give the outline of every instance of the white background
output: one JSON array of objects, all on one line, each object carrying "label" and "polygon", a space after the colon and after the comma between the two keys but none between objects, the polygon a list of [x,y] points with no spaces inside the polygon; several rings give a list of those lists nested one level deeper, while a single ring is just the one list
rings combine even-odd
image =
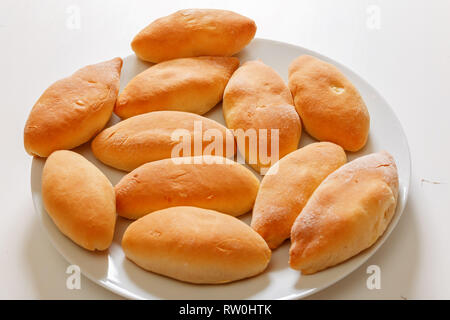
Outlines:
[{"label": "white background", "polygon": [[[30,190],[31,159],[23,149],[23,128],[29,111],[42,92],[54,81],[70,74],[80,67],[118,56],[125,57],[132,54],[129,43],[136,33],[154,19],[182,8],[197,7],[231,9],[254,19],[258,27],[257,37],[277,40],[299,45],[326,55],[344,64],[362,76],[384,96],[394,109],[404,128],[410,144],[413,167],[409,200],[403,216],[395,230],[380,250],[364,265],[342,281],[310,298],[320,299],[450,299],[450,89],[450,1],[374,0],[309,1],[291,0],[251,1],[247,0],[229,1],[105,1],[48,0],[36,1],[0,0],[0,103],[2,114],[0,133],[2,153],[0,159],[1,169],[0,198],[2,219],[0,223],[0,299],[117,299],[121,298],[82,277],[81,290],[67,290],[65,284],[67,263],[51,245],[33,208]],[[381,290],[366,289],[367,267],[373,263],[381,267]],[[80,12],[79,27],[72,15]]]}]

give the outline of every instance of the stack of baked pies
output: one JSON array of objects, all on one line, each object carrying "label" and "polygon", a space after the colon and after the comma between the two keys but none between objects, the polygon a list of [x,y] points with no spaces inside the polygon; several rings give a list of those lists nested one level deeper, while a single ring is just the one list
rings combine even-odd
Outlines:
[{"label": "stack of baked pies", "polygon": [[[42,197],[47,212],[61,232],[86,250],[106,250],[112,243],[117,216],[132,220],[121,240],[126,257],[144,269],[186,282],[220,284],[254,276],[263,272],[270,262],[271,252],[290,238],[290,266],[304,274],[311,274],[341,263],[373,245],[386,229],[394,214],[398,195],[398,175],[394,159],[385,151],[370,154],[348,162],[346,153],[361,150],[368,140],[370,121],[368,110],[356,87],[333,65],[311,56],[303,55],[290,62],[288,84],[269,66],[262,61],[248,61],[242,64],[234,55],[242,50],[254,37],[256,29],[255,21],[231,11],[202,9],[180,11],[154,21],[136,35],[131,45],[138,58],[155,64],[131,80],[119,94],[119,87],[122,59],[118,58],[85,67],[51,85],[36,102],[25,125],[24,136],[25,150],[32,156],[47,158],[42,174]],[[98,168],[78,153],[69,150],[90,141],[94,156],[106,165],[127,172],[115,187]],[[235,138],[235,131],[240,130],[266,130],[270,134],[256,137],[254,148]],[[260,149],[271,144],[271,129],[277,129],[277,162],[269,157],[262,159]],[[176,129],[186,133],[190,146],[174,155],[173,133]],[[202,116],[221,102],[226,126]],[[298,149],[302,129],[319,141]],[[234,160],[239,153],[254,170],[266,173],[261,181],[255,172]],[[113,112],[124,120],[105,128]],[[252,211],[251,226],[236,217]],[[220,140],[218,150],[207,150],[212,139]],[[197,124],[201,124],[200,141],[193,141]],[[215,131],[212,137],[202,133]]]}]

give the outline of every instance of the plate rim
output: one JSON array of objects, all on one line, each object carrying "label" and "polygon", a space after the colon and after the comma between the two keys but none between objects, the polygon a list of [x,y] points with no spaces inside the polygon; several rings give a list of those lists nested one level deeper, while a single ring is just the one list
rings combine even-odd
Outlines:
[{"label": "plate rim", "polygon": [[[287,46],[293,49],[305,51],[314,56],[324,60],[329,61],[336,65],[339,69],[348,71],[354,75],[375,93],[390,110],[398,123],[400,132],[406,147],[406,153],[408,157],[407,166],[407,178],[403,186],[405,193],[405,199],[396,210],[396,214],[398,218],[390,222],[389,227],[376,242],[371,247],[367,248],[371,250],[370,254],[364,259],[347,270],[341,275],[332,281],[323,286],[284,296],[283,297],[273,298],[273,300],[295,300],[302,299],[328,288],[345,278],[359,268],[373,256],[385,242],[396,227],[402,216],[409,198],[409,192],[411,180],[412,168],[412,163],[409,143],[401,121],[400,120],[392,107],[380,92],[356,72],[338,61],[315,51],[292,43],[259,37],[253,39],[249,44],[255,42],[266,42],[276,46]],[[88,272],[81,270],[82,274],[91,281],[112,292],[126,299],[143,300],[147,299],[133,293],[126,289],[115,284],[107,279],[97,279]],[[57,243],[51,238],[50,234],[44,224],[42,216],[38,205],[35,200],[35,195],[33,191],[33,173],[37,164],[37,158],[33,156],[30,175],[30,188],[34,210],[40,217],[40,223],[49,241],[56,250],[69,264],[74,264],[67,256]],[[154,300],[164,300],[156,297]]]},{"label": "plate rim", "polygon": [[277,45],[286,45],[293,48],[300,48],[323,60],[332,61],[339,69],[343,68],[349,71],[358,77],[366,86],[370,87],[390,110],[399,124],[399,128],[406,144],[406,149],[408,156],[408,177],[405,187],[405,201],[401,204],[401,208],[396,209],[398,217],[396,220],[390,222],[389,226],[390,226],[372,246],[367,249],[371,248],[372,252],[365,260],[351,268],[349,272],[344,274],[340,277],[326,285],[320,288],[314,288],[302,293],[289,295],[278,299],[284,300],[296,300],[308,297],[313,294],[324,290],[345,278],[359,268],[366,262],[376,253],[389,237],[396,227],[402,216],[409,198],[409,192],[411,180],[412,168],[412,162],[409,142],[401,121],[394,110],[391,105],[379,91],[357,72],[336,60],[313,50],[288,42],[284,42],[276,40],[263,38],[256,38],[253,40],[260,40],[270,42]]}]

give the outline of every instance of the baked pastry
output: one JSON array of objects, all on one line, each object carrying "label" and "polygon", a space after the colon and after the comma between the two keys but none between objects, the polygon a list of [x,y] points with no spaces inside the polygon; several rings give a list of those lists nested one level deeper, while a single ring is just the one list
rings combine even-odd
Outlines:
[{"label": "baked pastry", "polygon": [[130,219],[136,219],[154,211],[175,206],[193,206],[215,210],[234,216],[238,216],[248,212],[252,209],[257,193],[259,185],[259,181],[249,169],[231,160],[216,156],[196,156],[165,159],[144,164],[123,177],[115,187],[117,212],[120,216]]},{"label": "baked pastry", "polygon": [[115,108],[115,113],[122,118],[126,118],[151,111],[165,110],[182,111],[204,114],[221,101],[225,87],[232,74],[239,65],[239,59],[232,57],[198,57],[194,58],[175,59],[152,66],[132,79],[126,86],[119,96]]},{"label": "baked pastry", "polygon": [[156,111],[132,117],[102,131],[92,142],[92,151],[99,160],[108,165],[121,170],[130,171],[147,162],[169,158],[173,156],[186,156],[207,154],[212,155],[221,155],[229,157],[235,155],[235,146],[233,133],[222,125],[215,121],[192,113],[175,111]]},{"label": "baked pastry", "polygon": [[213,56],[230,56],[242,50],[254,37],[256,30],[256,26],[253,20],[233,12],[224,10],[208,9],[187,9],[178,11],[168,16],[157,19],[137,34],[131,44],[132,49],[140,59],[156,63],[167,60],[178,58],[208,55]]},{"label": "baked pastry", "polygon": [[247,225],[238,219],[215,211],[192,207],[179,206],[161,210],[143,217],[129,225],[122,238],[122,247],[127,258],[146,270],[182,281],[200,284],[220,284],[238,280],[256,275],[264,271],[270,260],[271,252],[262,238]]},{"label": "baked pastry", "polygon": [[292,93],[297,111],[301,118],[306,131],[315,138],[321,141],[329,141],[337,144],[349,151],[357,151],[364,147],[368,138],[370,123],[369,113],[363,100],[356,88],[335,66],[308,55],[302,55],[294,60],[289,67],[289,87]]},{"label": "baked pastry", "polygon": [[113,238],[116,218],[114,189],[110,182],[100,170],[78,153],[61,149],[51,154],[46,161],[42,175],[42,199],[47,212],[60,231],[78,245],[88,250],[106,250],[110,245]]},{"label": "baked pastry", "polygon": [[25,126],[24,133],[24,143],[26,151],[32,156],[46,157],[56,150],[71,149],[88,141],[104,127],[111,116],[118,93],[120,74],[122,63],[122,58],[116,58],[111,60],[82,68],[70,76],[54,83],[43,93],[32,109]]},{"label": "baked pastry", "polygon": [[328,175],[346,163],[346,154],[340,146],[327,142],[319,142],[310,144],[289,154],[280,160],[275,166],[271,167],[263,179],[256,199],[252,215],[251,227],[265,239],[271,249],[277,248],[285,239],[289,238],[292,226],[296,218],[306,204],[312,193]]},{"label": "baked pastry", "polygon": [[376,241],[385,231],[395,212],[398,194],[398,177],[397,170],[393,157],[386,152],[380,152],[361,157],[346,164],[331,174],[319,185],[294,223],[291,234],[290,263],[292,268],[299,270],[304,274],[311,274],[340,263],[354,256],[373,245]]},{"label": "baked pastry", "polygon": [[[256,170],[264,173],[262,169],[269,167],[285,155],[297,149],[301,134],[301,123],[298,115],[293,105],[293,101],[288,88],[281,77],[270,67],[259,61],[250,61],[243,64],[233,75],[226,87],[223,100],[223,112],[227,126],[232,129],[237,129],[235,134],[239,151],[244,155],[246,162]],[[272,137],[273,129],[278,131],[278,136]],[[279,143],[272,146],[272,140]],[[247,138],[242,134],[247,131]],[[252,137],[253,132],[256,142]],[[261,156],[267,154],[267,158]]]}]

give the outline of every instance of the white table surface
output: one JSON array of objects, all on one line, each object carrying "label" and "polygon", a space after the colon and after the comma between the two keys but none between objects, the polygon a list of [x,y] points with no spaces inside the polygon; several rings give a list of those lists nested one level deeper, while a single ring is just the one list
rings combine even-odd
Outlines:
[{"label": "white table surface", "polygon": [[[66,76],[82,66],[118,56],[126,57],[132,53],[129,43],[133,36],[152,20],[182,8],[201,7],[230,9],[253,18],[258,26],[257,37],[273,39],[303,46],[328,56],[350,67],[375,87],[390,103],[402,123],[410,144],[413,166],[409,200],[403,216],[394,232],[379,251],[364,265],[342,281],[311,297],[319,299],[450,299],[450,124],[450,1],[375,0],[307,1],[248,1],[151,1],[1,0],[0,5],[0,77],[2,121],[0,131],[2,153],[0,161],[2,167],[0,193],[2,207],[0,229],[0,299],[121,299],[116,295],[82,277],[80,290],[66,290],[67,263],[50,244],[32,205],[30,186],[31,159],[23,149],[23,129],[29,110],[46,87],[56,80]],[[373,263],[381,268],[381,290],[368,290],[366,268]],[[80,19],[77,26],[77,11]]]}]

